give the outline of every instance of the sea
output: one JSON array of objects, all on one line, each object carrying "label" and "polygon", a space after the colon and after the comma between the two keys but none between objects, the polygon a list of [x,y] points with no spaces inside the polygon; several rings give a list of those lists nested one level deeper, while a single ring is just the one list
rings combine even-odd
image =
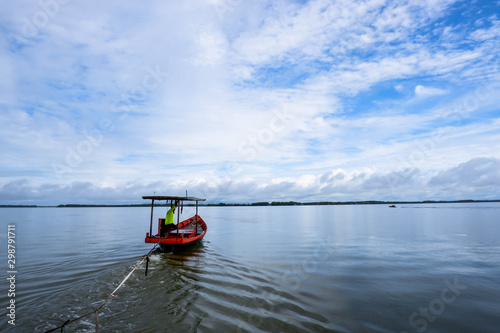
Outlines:
[{"label": "sea", "polygon": [[[201,242],[185,249],[176,249],[171,253],[151,253],[146,273],[146,261],[141,261],[154,245],[143,242],[150,223],[150,207],[36,208],[0,208],[0,256],[1,260],[0,301],[0,332],[44,332],[88,313],[92,314],[64,327],[64,332],[95,332],[98,319],[100,332],[417,332],[500,332],[500,203],[487,203],[425,204],[402,204],[393,209],[385,205],[263,206],[200,207],[199,213],[208,226],[207,234]],[[153,231],[159,218],[166,213],[166,207],[156,207]],[[127,276],[130,276],[96,314],[94,310],[102,304]],[[184,207],[181,219],[194,215],[194,207]]]}]

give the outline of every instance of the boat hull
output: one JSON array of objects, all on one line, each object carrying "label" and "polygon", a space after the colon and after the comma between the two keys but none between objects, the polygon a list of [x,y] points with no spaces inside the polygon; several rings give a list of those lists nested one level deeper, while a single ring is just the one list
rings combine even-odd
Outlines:
[{"label": "boat hull", "polygon": [[162,223],[164,223],[164,219],[159,219],[158,224],[158,234],[152,235],[146,234],[145,243],[159,243],[163,247],[170,245],[188,245],[200,241],[205,235],[207,231],[207,225],[199,215],[196,215],[179,223],[178,228],[175,229],[168,232],[166,236],[160,237]]}]

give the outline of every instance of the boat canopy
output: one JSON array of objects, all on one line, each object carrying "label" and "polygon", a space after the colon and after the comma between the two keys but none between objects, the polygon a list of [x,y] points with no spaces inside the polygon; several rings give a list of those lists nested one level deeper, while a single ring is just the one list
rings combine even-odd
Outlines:
[{"label": "boat canopy", "polygon": [[192,197],[170,196],[145,196],[141,197],[144,199],[155,200],[169,200],[188,201],[204,201],[207,199],[201,198]]},{"label": "boat canopy", "polygon": [[195,201],[196,203],[196,216],[198,216],[198,203],[199,201],[203,201],[207,200],[203,198],[189,197],[186,195],[185,197],[177,196],[159,196],[156,195],[152,196],[144,196],[141,198],[145,199],[152,200],[151,205],[150,231],[148,235],[152,235],[153,213],[155,200],[165,200],[180,201],[181,207],[181,209],[177,210],[177,231],[179,230],[180,216],[180,212],[182,209],[183,203],[181,202],[186,201]]}]

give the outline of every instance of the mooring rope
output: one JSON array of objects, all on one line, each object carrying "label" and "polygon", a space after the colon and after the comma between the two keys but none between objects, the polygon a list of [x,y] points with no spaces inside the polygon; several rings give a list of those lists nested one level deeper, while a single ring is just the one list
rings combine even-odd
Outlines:
[{"label": "mooring rope", "polygon": [[[45,333],[53,332],[59,329],[63,332],[65,326],[80,320],[91,315],[95,313],[96,317],[96,332],[99,333],[99,319],[98,312],[109,300],[117,291],[130,277],[135,270],[145,261],[143,260],[149,260],[149,255],[155,250],[159,243],[158,241],[150,251],[147,255],[145,255],[141,261],[137,264],[135,266],[112,293],[94,310],[72,320],[67,320],[61,325],[52,329],[45,331]],[[147,269],[146,274],[147,276]]]}]

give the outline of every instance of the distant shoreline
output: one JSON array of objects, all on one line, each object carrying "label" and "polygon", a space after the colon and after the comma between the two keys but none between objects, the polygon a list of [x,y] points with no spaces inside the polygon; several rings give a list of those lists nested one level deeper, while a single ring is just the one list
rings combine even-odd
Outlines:
[{"label": "distant shoreline", "polygon": [[[293,201],[283,202],[279,201],[267,202],[243,203],[233,203],[199,204],[199,206],[214,207],[228,207],[241,206],[252,207],[273,206],[292,206],[331,205],[377,205],[420,204],[427,204],[431,203],[435,204],[448,203],[477,203],[500,202],[500,198],[496,200],[446,200],[404,201],[354,201],[336,202],[330,201],[308,202],[297,202]],[[61,204],[56,206],[44,205],[0,205],[0,208],[80,208],[105,207],[150,207],[150,204]],[[157,204],[154,206],[167,206],[167,204]],[[186,204],[183,206],[194,206],[194,204]]]}]

